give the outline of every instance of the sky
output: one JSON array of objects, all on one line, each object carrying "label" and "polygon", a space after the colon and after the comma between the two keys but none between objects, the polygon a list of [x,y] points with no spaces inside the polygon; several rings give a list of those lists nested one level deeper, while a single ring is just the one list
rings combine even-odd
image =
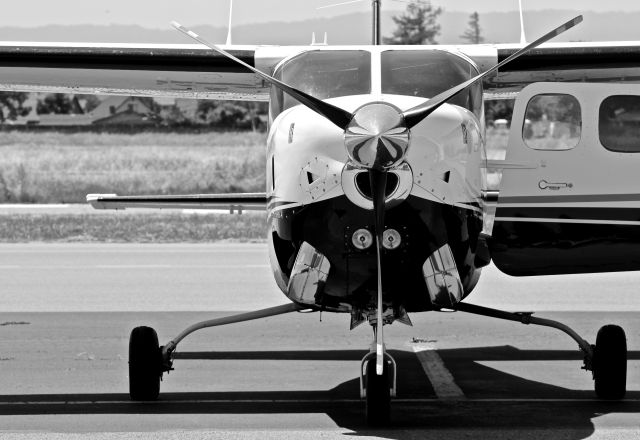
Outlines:
[{"label": "sky", "polygon": [[[166,28],[171,20],[180,21],[187,25],[200,25],[207,24],[217,26],[227,25],[229,0],[109,0],[105,2],[90,0],[20,0],[3,9],[0,19],[0,26],[32,27],[50,24],[66,25],[79,24],[135,24],[150,28]],[[234,0],[234,24],[276,21],[294,21],[325,17],[369,10],[371,1],[366,0],[356,3],[317,10],[319,6],[342,2],[348,0]],[[594,11],[640,11],[640,0],[562,0],[522,0],[525,11],[545,9],[567,9],[579,12]],[[517,0],[433,0],[432,3],[450,11],[483,12],[517,10]],[[405,8],[407,0],[383,0],[383,8],[389,10],[400,10]]]}]

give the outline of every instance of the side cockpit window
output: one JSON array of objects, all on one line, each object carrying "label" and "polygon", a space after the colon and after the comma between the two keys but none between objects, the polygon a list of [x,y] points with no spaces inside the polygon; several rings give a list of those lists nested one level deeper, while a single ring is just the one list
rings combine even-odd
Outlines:
[{"label": "side cockpit window", "polygon": [[598,124],[600,141],[605,148],[611,151],[626,153],[636,153],[640,152],[640,96],[628,95],[615,95],[605,99],[600,106],[599,113],[599,122]]},{"label": "side cockpit window", "polygon": [[523,138],[526,145],[532,149],[541,150],[568,150],[577,146],[581,138],[582,124],[581,108],[579,102],[574,96],[566,94],[541,94],[532,97],[527,106],[523,126]]}]

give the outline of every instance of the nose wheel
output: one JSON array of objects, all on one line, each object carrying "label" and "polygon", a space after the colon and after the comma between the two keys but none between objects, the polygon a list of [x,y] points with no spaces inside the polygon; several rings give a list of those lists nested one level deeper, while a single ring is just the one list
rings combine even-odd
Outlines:
[{"label": "nose wheel", "polygon": [[366,419],[368,424],[372,426],[379,426],[388,424],[390,421],[390,416],[391,398],[396,396],[396,363],[392,356],[385,351],[382,374],[377,374],[376,363],[376,353],[373,348],[361,361],[360,378],[360,387],[361,397],[366,401]]},{"label": "nose wheel", "polygon": [[367,361],[366,372],[366,417],[368,425],[384,425],[390,422],[390,409],[391,393],[389,377],[389,369],[386,362],[384,366],[382,375],[378,375],[376,371],[376,365],[375,360]]}]

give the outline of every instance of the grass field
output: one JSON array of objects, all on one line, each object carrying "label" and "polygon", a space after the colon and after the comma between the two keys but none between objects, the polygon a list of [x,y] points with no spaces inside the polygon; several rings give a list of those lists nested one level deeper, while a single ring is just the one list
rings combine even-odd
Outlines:
[{"label": "grass field", "polygon": [[0,215],[0,241],[12,243],[29,242],[127,242],[153,243],[172,242],[207,242],[226,241],[249,242],[265,241],[266,237],[266,219],[264,214],[248,213],[240,215],[212,214],[182,214],[178,212],[165,212],[137,214],[115,212],[110,215],[24,214]]},{"label": "grass field", "polygon": [[37,132],[2,132],[0,136],[0,203],[84,203],[86,194],[92,193],[146,194],[193,193],[263,191],[265,179],[265,133],[209,133],[199,134],[145,133],[130,135],[87,133],[70,134]]}]

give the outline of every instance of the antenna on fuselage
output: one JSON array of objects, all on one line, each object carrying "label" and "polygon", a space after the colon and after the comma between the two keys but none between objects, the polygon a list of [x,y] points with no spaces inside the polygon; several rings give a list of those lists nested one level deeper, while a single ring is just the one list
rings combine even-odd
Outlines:
[{"label": "antenna on fuselage", "polygon": [[232,20],[233,4],[233,0],[229,0],[230,2],[229,13],[228,28],[228,32],[226,41],[226,45],[232,45]]},{"label": "antenna on fuselage", "polygon": [[[381,45],[381,14],[380,16],[381,2],[383,0],[372,0],[373,18],[373,22],[372,45]],[[365,0],[349,0],[347,1],[321,6],[316,8],[317,10],[350,4],[363,2]]]},{"label": "antenna on fuselage", "polygon": [[519,0],[519,10],[520,20],[521,32],[520,43],[523,45],[527,44],[526,43],[526,39],[524,27],[523,13],[522,0]]},{"label": "antenna on fuselage", "polygon": [[317,42],[315,32],[312,32],[312,37],[311,46],[324,46],[328,45],[328,37],[327,32],[324,32],[324,38],[323,42]]}]

